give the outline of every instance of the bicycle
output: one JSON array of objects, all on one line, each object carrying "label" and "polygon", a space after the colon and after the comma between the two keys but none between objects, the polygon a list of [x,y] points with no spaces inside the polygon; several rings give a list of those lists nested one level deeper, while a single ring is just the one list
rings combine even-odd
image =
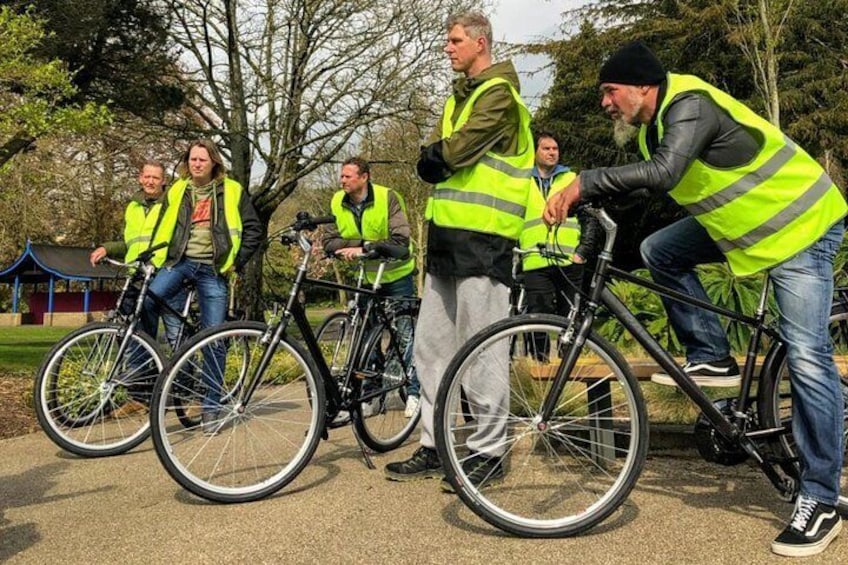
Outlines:
[{"label": "bicycle", "polygon": [[[396,352],[402,352],[403,357],[408,359],[411,354],[415,324],[421,300],[416,297],[389,297],[381,303],[380,310],[368,311],[371,302],[360,292],[364,287],[367,260],[376,258],[375,251],[363,253],[358,259],[358,272],[354,291],[345,311],[331,313],[324,319],[315,332],[316,339],[324,354],[330,371],[338,380],[342,380],[352,364],[358,362],[359,358],[366,359],[368,364],[384,367],[383,378],[402,379],[404,368]],[[401,445],[396,438],[388,442],[380,440],[377,435],[366,433],[360,434],[365,444],[373,450],[384,451]],[[388,260],[383,258],[369,290],[379,293],[384,270]],[[404,417],[417,419],[420,407],[417,403],[414,411],[404,411]],[[407,390],[398,391],[405,405],[408,398]],[[407,254],[402,248],[397,248],[393,254],[403,257]],[[358,351],[357,343],[363,343],[362,353]],[[386,331],[386,324],[391,324],[393,332]],[[386,427],[396,428],[400,423]],[[367,352],[368,357],[362,357]]]},{"label": "bicycle", "polygon": [[[610,316],[617,320],[702,411],[694,432],[699,453],[707,460],[730,466],[753,459],[785,500],[796,498],[800,470],[791,435],[791,398],[785,361],[785,348],[772,322],[766,323],[769,280],[766,276],[755,315],[748,316],[694,299],[610,265],[617,226],[601,207],[591,209],[606,231],[605,247],[597,263],[588,297],[579,294],[568,318],[534,313],[500,321],[476,334],[457,353],[447,369],[435,403],[436,446],[448,481],[465,504],[482,519],[506,532],[529,537],[563,537],[582,533],[605,519],[624,502],[639,476],[647,454],[648,426],[645,401],[626,359],[615,347],[592,330],[595,314],[602,305]],[[692,380],[608,287],[612,278],[630,282],[676,300],[710,310],[753,328],[748,348],[738,397],[712,401]],[[472,482],[462,466],[495,442],[505,455],[489,468],[488,474]],[[542,333],[554,345],[543,355],[510,346],[517,337]],[[832,310],[831,329],[843,336],[848,315],[848,302],[838,298]],[[477,375],[485,373],[488,400],[500,408],[493,414],[478,405]],[[848,510],[848,473],[843,473],[839,509]],[[758,351],[768,343],[754,393],[755,368]],[[848,367],[840,365],[843,395],[848,407]],[[485,443],[479,439],[480,429],[489,434]],[[466,422],[469,408],[476,418]]]},{"label": "bicycle", "polygon": [[[107,314],[105,321],[90,323],[68,334],[49,351],[34,378],[34,401],[37,418],[42,428],[51,440],[66,451],[86,457],[110,456],[126,452],[143,442],[149,435],[149,406],[154,380],[164,367],[165,355],[157,342],[138,329],[145,297],[150,297],[158,306],[176,317],[180,323],[178,341],[197,331],[198,323],[190,308],[195,290],[189,289],[184,307],[178,312],[149,290],[149,283],[156,269],[151,260],[159,245],[145,251],[133,262],[125,263],[105,258],[108,263],[130,271],[126,277],[115,308]],[[177,410],[188,424],[193,420],[189,407],[180,404]]]},{"label": "bicycle", "polygon": [[[331,217],[314,218],[302,212],[281,237],[282,244],[299,246],[303,252],[290,293],[280,311],[278,304],[269,322],[230,322],[199,332],[178,351],[155,385],[151,419],[155,451],[166,470],[180,485],[196,495],[217,502],[243,502],[260,499],[281,489],[299,474],[311,458],[321,438],[328,438],[328,429],[347,424],[333,422],[341,410],[348,411],[365,462],[373,468],[365,445],[376,451],[386,451],[400,445],[412,433],[418,418],[404,418],[404,394],[413,369],[405,363],[393,321],[397,300],[379,296],[372,290],[308,278],[307,272],[313,246],[306,233],[335,220]],[[366,336],[362,331],[356,334],[343,370],[330,370],[298,298],[301,288],[307,284],[360,293],[366,301],[364,317],[378,320]],[[231,402],[205,408],[217,410],[217,427],[204,431],[179,425],[168,402],[185,373],[216,382],[226,391],[232,389],[235,361],[243,355],[248,360],[245,381],[233,392]],[[376,350],[384,344],[384,338],[402,366],[402,375],[386,374],[385,353]],[[225,363],[213,366],[208,360],[213,349],[223,354]],[[374,253],[390,257],[395,250],[378,245]],[[302,339],[297,341],[287,331],[293,322]],[[375,401],[379,409],[371,415],[365,408]],[[368,378],[375,385],[372,390],[362,385]],[[402,308],[404,314],[415,315],[414,311]]]}]

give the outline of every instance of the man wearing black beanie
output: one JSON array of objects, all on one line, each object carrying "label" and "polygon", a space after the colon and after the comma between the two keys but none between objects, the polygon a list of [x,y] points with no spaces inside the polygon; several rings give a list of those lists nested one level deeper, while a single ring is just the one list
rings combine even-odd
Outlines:
[{"label": "man wearing black beanie", "polygon": [[[771,545],[772,552],[787,556],[807,556],[822,553],[842,528],[836,505],[846,479],[840,479],[844,462],[844,401],[827,326],[833,290],[833,260],[843,236],[843,219],[848,209],[842,194],[819,164],[781,131],[733,97],[694,76],[667,73],[647,46],[637,42],[625,45],[609,57],[600,70],[601,105],[617,125],[639,126],[639,149],[645,161],[624,166],[585,170],[565,189],[550,199],[543,216],[548,225],[561,223],[579,200],[623,195],[641,188],[668,194],[691,214],[647,237],[640,246],[642,258],[655,281],[690,297],[710,301],[694,269],[699,264],[726,261],[735,275],[744,276],[769,270],[779,310],[780,332],[785,344],[792,385],[793,431],[801,469],[798,497],[790,523]],[[674,385],[687,377],[701,386],[738,386],[740,373],[717,314],[663,297],[669,321],[687,352],[687,364],[670,375],[660,372],[651,377],[655,383]]]},{"label": "man wearing black beanie", "polygon": [[663,66],[651,50],[638,40],[625,45],[608,58],[601,68],[599,78],[599,83],[615,83],[631,85],[657,85],[666,80],[666,72]]}]

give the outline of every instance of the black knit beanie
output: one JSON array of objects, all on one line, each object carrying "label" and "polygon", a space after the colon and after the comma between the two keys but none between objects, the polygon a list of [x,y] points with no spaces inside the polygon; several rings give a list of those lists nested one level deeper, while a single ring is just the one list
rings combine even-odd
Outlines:
[{"label": "black knit beanie", "polygon": [[631,85],[657,85],[666,79],[666,72],[662,65],[651,50],[639,41],[634,41],[623,46],[609,57],[602,66],[599,73],[599,83],[613,83]]}]

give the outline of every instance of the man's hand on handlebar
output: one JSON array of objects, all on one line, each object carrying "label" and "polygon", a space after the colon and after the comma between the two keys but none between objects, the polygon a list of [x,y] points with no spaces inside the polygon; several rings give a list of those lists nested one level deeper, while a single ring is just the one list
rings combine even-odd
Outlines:
[{"label": "man's hand on handlebar", "polygon": [[562,223],[568,216],[569,212],[580,199],[580,178],[578,175],[567,187],[560,192],[550,197],[543,213],[543,219],[548,226]]},{"label": "man's hand on handlebar", "polygon": [[345,260],[350,261],[358,259],[365,251],[363,247],[349,247],[347,248],[343,248],[336,251],[335,255]]},{"label": "man's hand on handlebar", "polygon": [[90,254],[89,258],[90,262],[93,267],[97,265],[101,260],[107,256],[107,250],[102,246],[97,248]]}]

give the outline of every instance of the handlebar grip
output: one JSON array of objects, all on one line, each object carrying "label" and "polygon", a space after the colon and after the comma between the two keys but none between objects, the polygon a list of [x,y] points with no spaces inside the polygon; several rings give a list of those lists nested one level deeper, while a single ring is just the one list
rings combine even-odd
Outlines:
[{"label": "handlebar grip", "polygon": [[366,251],[370,252],[373,251],[379,256],[397,260],[406,260],[409,256],[409,248],[404,246],[383,242],[379,242],[377,243],[372,243],[367,245]]},{"label": "handlebar grip", "polygon": [[159,250],[168,246],[170,242],[162,242],[154,246],[150,247],[139,254],[136,261],[142,262],[146,262],[152,258],[155,253]]},{"label": "handlebar grip", "polygon": [[327,216],[322,216],[311,218],[311,222],[316,225],[321,225],[326,224],[335,223],[335,218],[332,214]]},{"label": "handlebar grip", "polygon": [[297,218],[294,224],[292,224],[291,229],[295,231],[312,230],[316,229],[320,225],[327,224],[335,222],[335,217],[333,215],[313,217],[307,212],[302,211],[297,213],[296,218]]}]

